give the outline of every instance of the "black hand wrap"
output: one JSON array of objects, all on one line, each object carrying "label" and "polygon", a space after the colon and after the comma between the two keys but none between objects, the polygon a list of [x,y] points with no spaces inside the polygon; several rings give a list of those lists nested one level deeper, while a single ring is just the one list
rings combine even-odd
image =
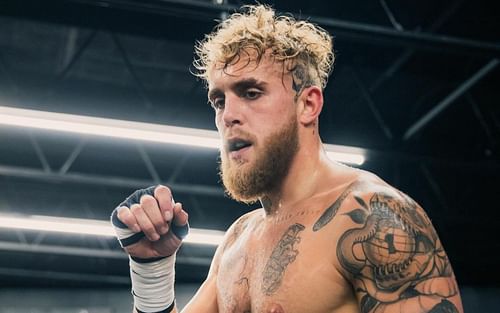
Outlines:
[{"label": "black hand wrap", "polygon": [[[153,186],[143,189],[136,190],[113,210],[111,217],[111,222],[114,227],[117,234],[117,237],[122,247],[125,247],[136,243],[146,236],[143,232],[135,233],[130,230],[125,224],[118,219],[118,209],[123,206],[130,208],[134,204],[139,204],[140,200],[143,195],[150,195],[154,197],[154,191],[157,186]],[[169,224],[171,230],[175,236],[182,240],[186,237],[189,232],[189,224],[181,226],[176,226],[173,222]]]}]

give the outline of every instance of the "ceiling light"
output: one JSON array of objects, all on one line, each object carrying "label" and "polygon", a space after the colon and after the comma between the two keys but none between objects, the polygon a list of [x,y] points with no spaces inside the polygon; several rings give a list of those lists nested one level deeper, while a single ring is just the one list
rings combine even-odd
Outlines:
[{"label": "ceiling light", "polygon": [[[218,149],[221,143],[217,131],[172,126],[131,121],[76,115],[15,108],[0,106],[0,125],[4,125],[42,129],[108,137],[146,141],[170,144],[175,144]],[[364,161],[364,150],[359,148],[337,145],[326,144],[325,148],[329,157],[340,162],[361,165]]]},{"label": "ceiling light", "polygon": [[[114,230],[108,221],[85,219],[69,218],[31,215],[29,216],[7,215],[3,214],[0,217],[0,228],[15,229],[19,229],[32,231],[53,232],[72,234],[88,235],[108,237],[115,237]],[[220,231],[195,228],[191,228],[189,234],[184,240],[185,243],[209,245],[218,246],[222,241],[225,232]]]}]

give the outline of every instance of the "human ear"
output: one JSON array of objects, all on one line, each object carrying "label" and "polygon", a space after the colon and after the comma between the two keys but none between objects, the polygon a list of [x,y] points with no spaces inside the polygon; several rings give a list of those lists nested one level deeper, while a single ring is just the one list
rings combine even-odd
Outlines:
[{"label": "human ear", "polygon": [[299,108],[299,119],[301,123],[307,126],[315,122],[318,118],[321,112],[323,105],[323,94],[321,89],[317,86],[311,86],[306,88],[302,91]]}]

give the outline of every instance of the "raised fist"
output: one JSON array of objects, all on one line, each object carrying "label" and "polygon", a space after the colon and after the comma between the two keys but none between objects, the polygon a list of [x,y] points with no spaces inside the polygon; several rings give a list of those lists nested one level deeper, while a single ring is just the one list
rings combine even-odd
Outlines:
[{"label": "raised fist", "polygon": [[182,204],[174,202],[170,189],[165,186],[159,185],[143,189],[138,190],[133,193],[114,210],[111,216],[111,222],[117,234],[117,237],[125,251],[135,260],[141,262],[147,262],[175,254],[182,241],[189,231],[188,215],[182,208]]}]

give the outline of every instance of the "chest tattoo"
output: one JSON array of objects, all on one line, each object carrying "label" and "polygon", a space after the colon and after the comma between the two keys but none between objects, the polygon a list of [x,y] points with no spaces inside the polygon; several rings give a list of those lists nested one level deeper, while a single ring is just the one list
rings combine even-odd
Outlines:
[{"label": "chest tattoo", "polygon": [[262,292],[267,295],[274,294],[281,285],[284,274],[286,269],[290,263],[294,262],[299,252],[294,246],[301,241],[300,233],[306,228],[301,224],[297,223],[290,226],[285,232],[273,250],[269,259],[264,269],[262,287]]}]

